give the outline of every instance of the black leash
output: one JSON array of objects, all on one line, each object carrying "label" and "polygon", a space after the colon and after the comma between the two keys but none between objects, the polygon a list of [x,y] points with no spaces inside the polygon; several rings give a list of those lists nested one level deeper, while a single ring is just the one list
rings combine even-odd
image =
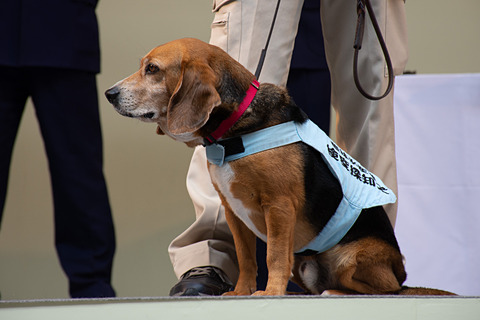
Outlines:
[{"label": "black leash", "polygon": [[[394,76],[392,63],[384,40],[373,10],[371,5],[370,0],[357,0],[357,12],[358,16],[354,46],[354,55],[353,68],[354,80],[357,88],[363,96],[371,100],[379,100],[387,96],[393,88],[393,78]],[[358,73],[358,55],[362,45],[365,23],[365,17],[366,9],[367,9],[376,34],[386,61],[388,72],[388,85],[386,90],[381,96],[373,96],[367,93],[360,84]]]},{"label": "black leash", "polygon": [[265,47],[262,50],[260,58],[255,74],[256,79],[259,79],[260,74],[263,66],[266,55],[267,50],[271,37],[276,19],[279,8],[280,2],[280,0],[278,0],[277,3],[273,18],[270,29],[267,39]]},{"label": "black leash", "polygon": [[[354,44],[354,53],[353,70],[354,80],[357,88],[362,95],[371,100],[379,100],[387,96],[393,88],[393,68],[386,44],[383,37],[370,2],[370,0],[357,0],[357,15],[358,15],[355,39]],[[362,46],[365,23],[365,17],[367,9],[369,14],[369,15],[386,61],[388,72],[388,85],[386,90],[381,96],[372,96],[365,91],[361,85],[358,73],[358,55]],[[264,63],[268,47],[273,31],[279,8],[281,0],[278,0],[265,46],[262,50],[255,74],[256,79],[259,79],[260,74]]]}]

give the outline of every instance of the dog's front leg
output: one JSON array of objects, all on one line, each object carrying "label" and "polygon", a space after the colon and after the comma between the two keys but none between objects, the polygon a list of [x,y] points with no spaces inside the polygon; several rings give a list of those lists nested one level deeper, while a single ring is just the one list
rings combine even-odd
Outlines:
[{"label": "dog's front leg", "polygon": [[258,291],[253,295],[284,295],[291,273],[294,261],[293,250],[295,222],[296,220],[294,208],[290,201],[287,200],[283,201],[278,201],[276,205],[265,207],[265,216],[267,228],[267,265],[269,274],[267,285],[265,291]]},{"label": "dog's front leg", "polygon": [[233,236],[235,245],[239,268],[239,277],[236,285],[234,291],[225,293],[224,295],[251,295],[256,289],[256,276],[257,272],[256,255],[256,240],[255,236],[237,216],[233,212],[226,204],[225,207],[225,214],[228,224]]}]

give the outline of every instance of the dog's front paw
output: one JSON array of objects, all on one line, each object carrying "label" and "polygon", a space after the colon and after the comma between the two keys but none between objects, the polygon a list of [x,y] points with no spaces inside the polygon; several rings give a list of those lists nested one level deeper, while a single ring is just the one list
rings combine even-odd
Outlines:
[{"label": "dog's front paw", "polygon": [[248,296],[255,292],[256,288],[256,282],[254,277],[252,281],[238,281],[233,291],[230,291],[223,294],[225,296]]},{"label": "dog's front paw", "polygon": [[274,296],[285,295],[285,291],[279,290],[269,290],[261,291],[263,290],[258,290],[251,295],[254,296]]},{"label": "dog's front paw", "polygon": [[222,296],[246,296],[251,295],[251,292],[247,291],[241,291],[233,290],[235,291],[231,291],[223,293]]}]

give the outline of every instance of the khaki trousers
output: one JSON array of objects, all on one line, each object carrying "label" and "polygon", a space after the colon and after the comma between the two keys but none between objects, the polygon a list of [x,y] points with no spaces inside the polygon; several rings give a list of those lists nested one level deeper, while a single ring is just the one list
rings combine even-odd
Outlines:
[{"label": "khaki trousers", "polygon": [[[371,101],[361,96],[355,86],[353,78],[353,44],[357,17],[355,0],[321,0],[321,15],[325,48],[332,84],[331,103],[336,112],[336,143],[383,180],[387,186],[397,193],[393,110],[393,92],[380,101]],[[169,245],[169,254],[177,277],[196,266],[215,266],[223,270],[232,282],[236,282],[238,274],[234,245],[219,198],[211,183],[206,164],[204,147],[197,147],[192,158],[187,178],[187,188],[195,208],[196,221]],[[215,18],[213,22],[210,43],[220,47],[254,73],[262,50],[265,45],[277,0],[242,0],[232,1],[214,1]],[[259,81],[285,86],[302,6],[304,0],[282,0],[275,26]],[[388,47],[394,66],[395,74],[402,74],[407,58],[405,11],[403,0],[371,0],[375,13]],[[388,81],[384,59],[371,23],[367,19],[362,49],[359,56],[359,72],[363,87],[371,94],[379,95],[384,91]],[[396,205],[385,208],[393,225],[396,215]]]}]

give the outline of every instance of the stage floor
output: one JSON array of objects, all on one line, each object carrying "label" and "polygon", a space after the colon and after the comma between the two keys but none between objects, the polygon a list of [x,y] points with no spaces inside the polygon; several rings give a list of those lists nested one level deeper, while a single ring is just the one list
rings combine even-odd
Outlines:
[{"label": "stage floor", "polygon": [[465,320],[480,320],[480,297],[435,297],[359,296],[324,297],[314,296],[284,296],[267,298],[261,297],[212,297],[198,298],[194,297],[176,298],[167,297],[69,300],[0,301],[0,320],[10,320],[47,319],[52,320],[103,319],[128,320],[155,319],[194,319],[223,320],[240,319],[244,320],[265,319],[332,319],[405,320],[411,319],[434,320]]}]

